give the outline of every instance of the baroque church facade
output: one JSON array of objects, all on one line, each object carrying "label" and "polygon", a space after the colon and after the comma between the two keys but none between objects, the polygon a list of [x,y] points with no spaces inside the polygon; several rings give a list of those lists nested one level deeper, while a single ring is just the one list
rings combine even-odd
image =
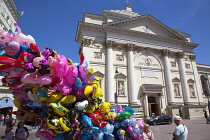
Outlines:
[{"label": "baroque church facade", "polygon": [[134,108],[135,112],[134,116],[138,118],[142,117],[147,118],[153,113],[157,115],[164,114],[174,115],[178,114],[184,118],[188,119],[200,117],[203,117],[203,111],[206,107],[208,103],[208,99],[205,95],[209,94],[210,66],[196,64],[195,59],[195,55],[193,51],[198,45],[190,41],[190,35],[171,28],[150,15],[140,15],[132,11],[132,6],[126,5],[124,10],[103,10],[100,15],[85,13],[80,23],[79,21],[76,36],[76,41],[80,43],[79,54],[84,53],[86,58],[89,62],[89,67],[94,68],[94,74],[101,78],[101,87],[103,91],[103,100],[112,104],[113,106],[117,104]]}]

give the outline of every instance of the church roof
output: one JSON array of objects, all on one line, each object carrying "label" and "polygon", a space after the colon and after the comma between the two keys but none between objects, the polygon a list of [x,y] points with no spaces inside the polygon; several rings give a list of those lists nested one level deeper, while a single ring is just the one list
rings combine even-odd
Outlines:
[{"label": "church roof", "polygon": [[102,15],[106,16],[110,16],[120,18],[131,18],[135,17],[140,16],[138,13],[134,12],[132,12],[132,6],[128,5],[126,5],[124,10],[103,10],[101,14]]}]

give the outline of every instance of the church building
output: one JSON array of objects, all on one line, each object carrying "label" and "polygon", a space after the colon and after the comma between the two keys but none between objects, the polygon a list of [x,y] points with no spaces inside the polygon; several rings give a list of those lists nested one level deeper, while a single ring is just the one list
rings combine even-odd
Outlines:
[{"label": "church building", "polygon": [[198,45],[190,41],[190,35],[169,27],[151,15],[141,15],[132,11],[132,6],[126,5],[124,10],[103,10],[100,15],[85,13],[81,22],[78,23],[78,27],[76,35],[76,41],[80,43],[79,54],[84,53],[86,58],[89,62],[89,67],[94,68],[94,75],[100,77],[101,83],[101,87],[103,91],[103,100],[110,103],[114,106],[117,104],[134,108],[135,112],[134,116],[138,118],[142,117],[147,118],[153,113],[157,115],[164,114],[168,114],[172,116],[178,114],[184,118],[189,119],[194,118],[203,117],[203,111],[206,107],[207,98],[206,98],[205,94],[209,94],[210,67],[203,65],[196,65],[194,50]]}]

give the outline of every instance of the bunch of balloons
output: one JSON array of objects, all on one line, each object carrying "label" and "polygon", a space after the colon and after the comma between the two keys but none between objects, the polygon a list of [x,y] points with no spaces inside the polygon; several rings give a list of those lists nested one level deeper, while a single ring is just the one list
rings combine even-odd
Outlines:
[{"label": "bunch of balloons", "polygon": [[22,34],[20,29],[17,24],[13,25],[17,27],[18,31],[13,34],[10,34],[3,30],[0,30],[0,44],[1,48],[0,57],[0,74],[3,76],[2,83],[11,89],[14,96],[14,105],[19,109],[15,112],[13,112],[18,120],[22,120],[26,125],[39,126],[36,135],[40,137],[41,140],[60,140],[65,139],[80,140],[90,140],[94,139],[99,140],[113,140],[118,139],[122,140],[129,139],[141,140],[143,137],[143,131],[144,123],[143,119],[138,119],[131,117],[134,113],[133,108],[119,106],[111,107],[109,102],[102,102],[102,90],[100,87],[100,78],[93,75],[94,71],[89,65],[83,54],[80,55],[80,63],[74,63],[69,59],[64,56],[59,54],[54,50],[46,47],[41,53],[32,36]]}]

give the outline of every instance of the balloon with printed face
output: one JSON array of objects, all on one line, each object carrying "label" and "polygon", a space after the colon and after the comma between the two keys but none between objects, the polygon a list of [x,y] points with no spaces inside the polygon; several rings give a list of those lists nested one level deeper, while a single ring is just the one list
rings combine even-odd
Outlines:
[{"label": "balloon with printed face", "polygon": [[5,45],[6,43],[11,41],[13,37],[14,36],[8,33],[2,29],[0,29],[0,45]]},{"label": "balloon with printed face", "polygon": [[117,105],[116,108],[116,113],[120,113],[123,112],[123,107],[121,105]]},{"label": "balloon with printed face", "polygon": [[26,35],[22,33],[21,34],[21,29],[16,22],[15,24],[14,22],[14,26],[17,28],[17,32],[14,33],[14,37],[13,41],[15,41],[23,45],[28,45],[28,47],[30,43],[32,43],[36,44],[35,40],[34,39],[31,35]]}]

